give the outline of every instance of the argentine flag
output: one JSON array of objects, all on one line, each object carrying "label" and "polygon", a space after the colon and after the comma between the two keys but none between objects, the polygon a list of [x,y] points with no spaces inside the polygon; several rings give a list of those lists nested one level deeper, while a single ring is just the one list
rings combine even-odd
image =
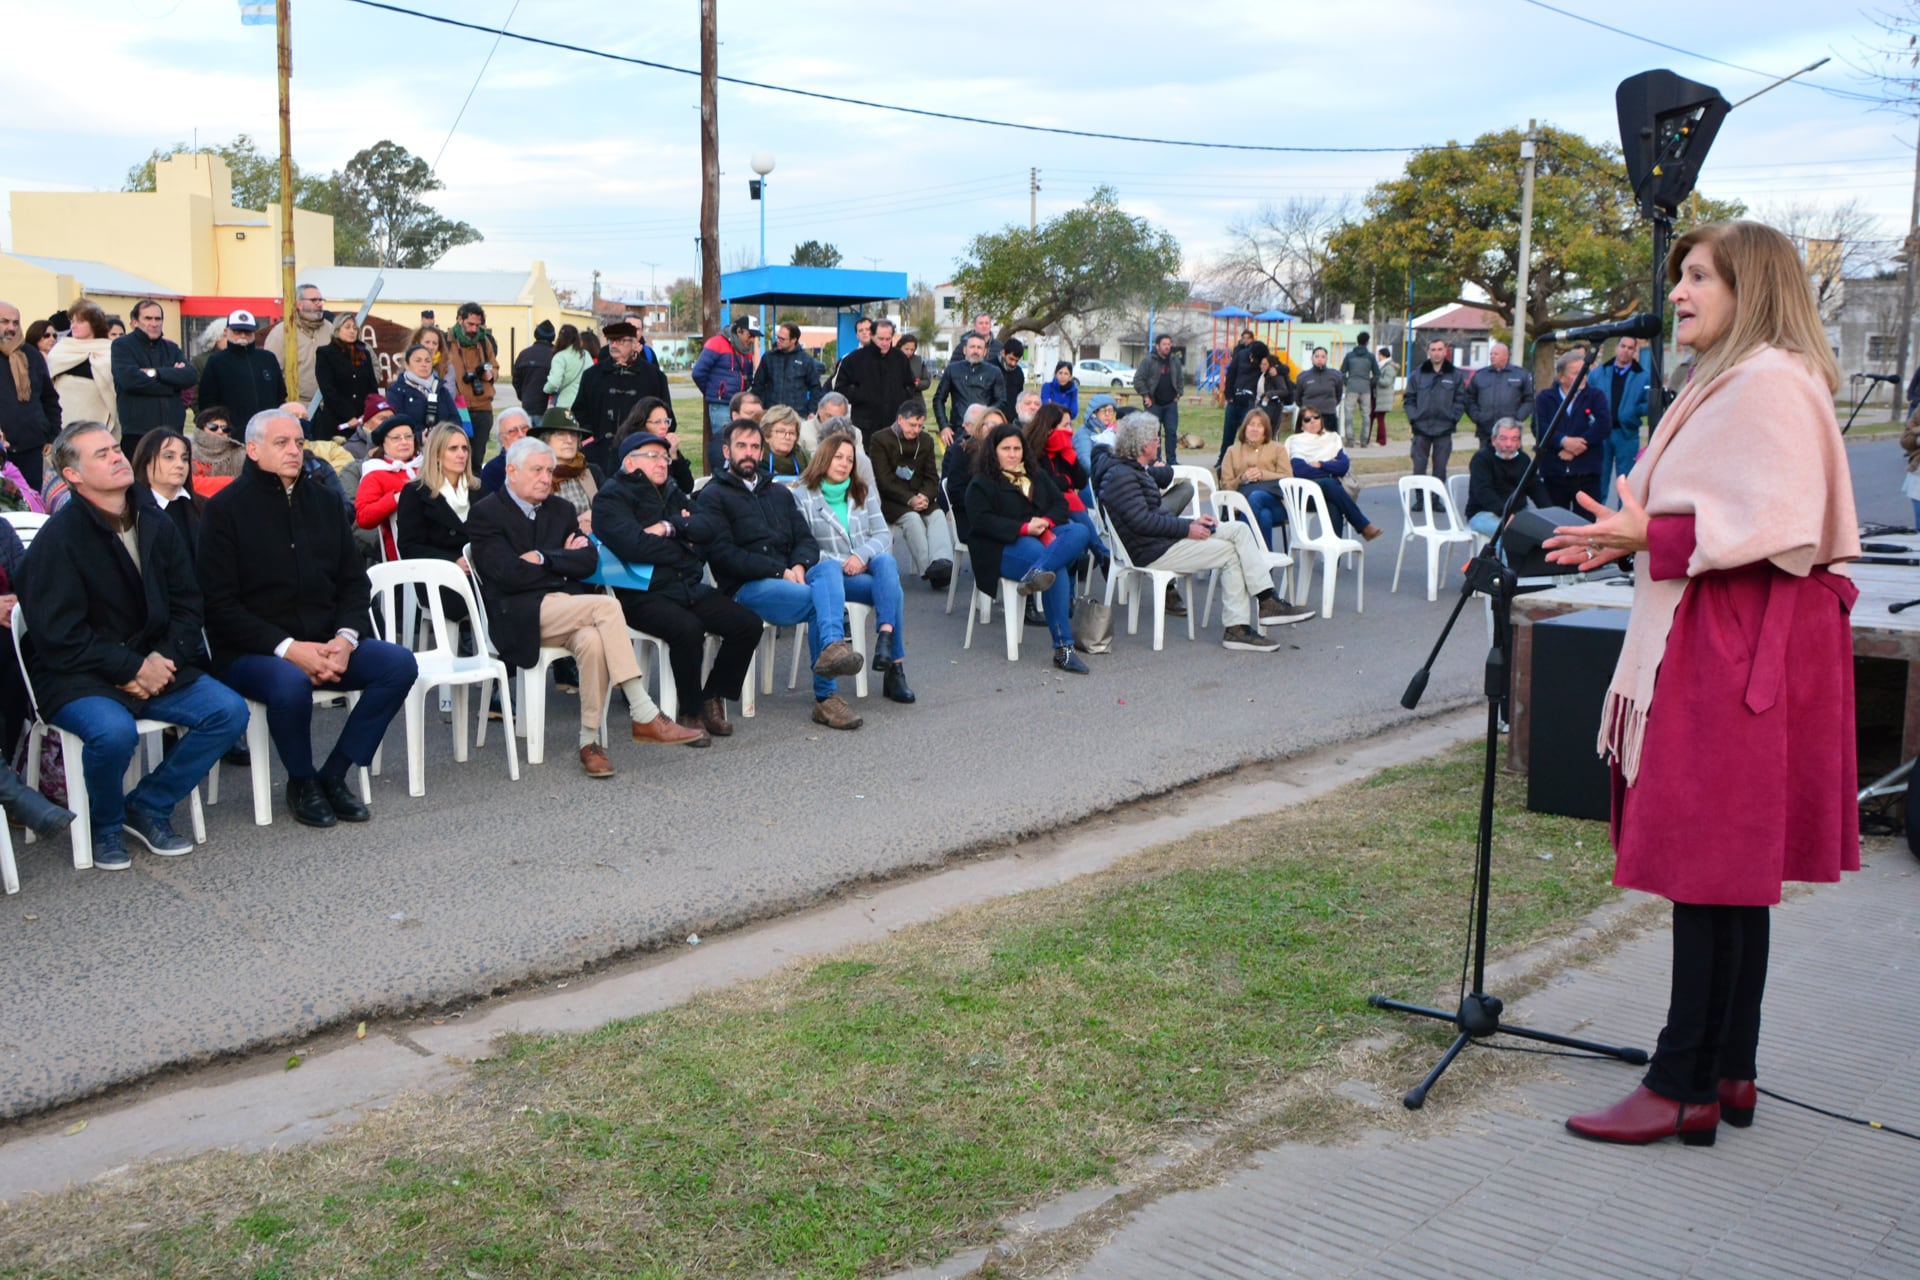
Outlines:
[{"label": "argentine flag", "polygon": [[242,25],[276,25],[276,6],[273,0],[239,0]]}]

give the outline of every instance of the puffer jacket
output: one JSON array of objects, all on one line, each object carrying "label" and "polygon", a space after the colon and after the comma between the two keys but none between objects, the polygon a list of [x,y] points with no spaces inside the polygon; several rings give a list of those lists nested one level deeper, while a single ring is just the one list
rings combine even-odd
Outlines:
[{"label": "puffer jacket", "polygon": [[819,559],[819,548],[790,491],[793,486],[775,483],[763,475],[751,491],[731,470],[720,470],[697,496],[689,533],[713,571],[716,584],[730,596],[748,582],[781,576],[790,566],[809,568]]},{"label": "puffer jacket", "polygon": [[690,372],[691,379],[708,402],[728,403],[734,395],[747,388],[754,373],[752,357],[738,350],[725,333],[708,338]]},{"label": "puffer jacket", "polygon": [[819,490],[798,483],[789,489],[818,547],[822,561],[843,561],[852,555],[869,564],[876,556],[892,553],[892,534],[883,514],[877,492],[870,486],[861,505],[848,504],[848,523],[843,527]]},{"label": "puffer jacket", "polygon": [[797,345],[792,351],[775,350],[765,354],[759,362],[752,380],[753,389],[765,408],[782,405],[792,408],[804,418],[812,413],[820,391],[818,369],[810,354]]},{"label": "puffer jacket", "polygon": [[1138,460],[1114,456],[1095,479],[1099,502],[1134,564],[1145,567],[1153,562],[1179,541],[1187,537],[1191,521],[1165,512],[1161,506],[1161,487]]}]

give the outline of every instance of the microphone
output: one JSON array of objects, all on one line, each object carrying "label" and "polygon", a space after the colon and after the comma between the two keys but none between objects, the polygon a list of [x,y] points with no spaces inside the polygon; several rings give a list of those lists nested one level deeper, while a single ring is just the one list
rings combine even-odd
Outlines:
[{"label": "microphone", "polygon": [[1603,340],[1619,337],[1631,337],[1644,340],[1660,337],[1662,327],[1658,319],[1649,313],[1636,313],[1627,318],[1601,323],[1555,330],[1544,335],[1546,339],[1554,341],[1585,340]]},{"label": "microphone", "polygon": [[1860,372],[1853,375],[1856,379],[1864,379],[1869,381],[1891,383],[1897,385],[1899,381],[1898,375],[1885,373]]}]

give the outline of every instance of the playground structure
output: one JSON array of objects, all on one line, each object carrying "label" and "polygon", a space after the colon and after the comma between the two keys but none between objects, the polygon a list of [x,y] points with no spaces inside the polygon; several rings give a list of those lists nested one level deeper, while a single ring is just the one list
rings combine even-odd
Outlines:
[{"label": "playground structure", "polygon": [[1212,322],[1208,346],[1195,378],[1199,389],[1210,392],[1220,391],[1231,353],[1241,331],[1247,328],[1277,356],[1292,378],[1310,362],[1312,349],[1323,346],[1329,350],[1329,363],[1336,366],[1345,352],[1367,328],[1359,324],[1307,322],[1274,307],[1257,313],[1234,305],[1211,312]]}]

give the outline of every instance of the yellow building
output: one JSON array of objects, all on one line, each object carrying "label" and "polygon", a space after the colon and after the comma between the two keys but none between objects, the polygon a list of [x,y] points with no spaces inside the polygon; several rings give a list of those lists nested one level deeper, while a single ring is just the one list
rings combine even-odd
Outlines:
[{"label": "yellow building", "polygon": [[322,291],[329,313],[358,312],[379,277],[379,293],[368,314],[373,321],[384,321],[409,332],[422,323],[422,311],[434,311],[433,322],[442,329],[452,329],[459,305],[474,301],[484,307],[487,328],[492,332],[506,361],[533,341],[534,326],[545,320],[557,328],[564,323],[581,323],[577,313],[564,312],[541,261],[535,261],[527,271],[509,271],[335,267],[310,267],[302,262],[298,274],[301,282],[312,283]]},{"label": "yellow building", "polygon": [[[180,314],[221,314],[237,305],[279,316],[282,287],[280,209],[258,211],[234,208],[230,171],[218,156],[182,153],[156,162],[154,192],[12,192],[12,253],[0,254],[0,296],[18,305],[27,319],[52,314],[84,294],[123,314],[139,296],[154,296],[170,304],[172,331]],[[295,257],[303,264],[332,265],[332,217],[296,209],[294,216]]]}]

